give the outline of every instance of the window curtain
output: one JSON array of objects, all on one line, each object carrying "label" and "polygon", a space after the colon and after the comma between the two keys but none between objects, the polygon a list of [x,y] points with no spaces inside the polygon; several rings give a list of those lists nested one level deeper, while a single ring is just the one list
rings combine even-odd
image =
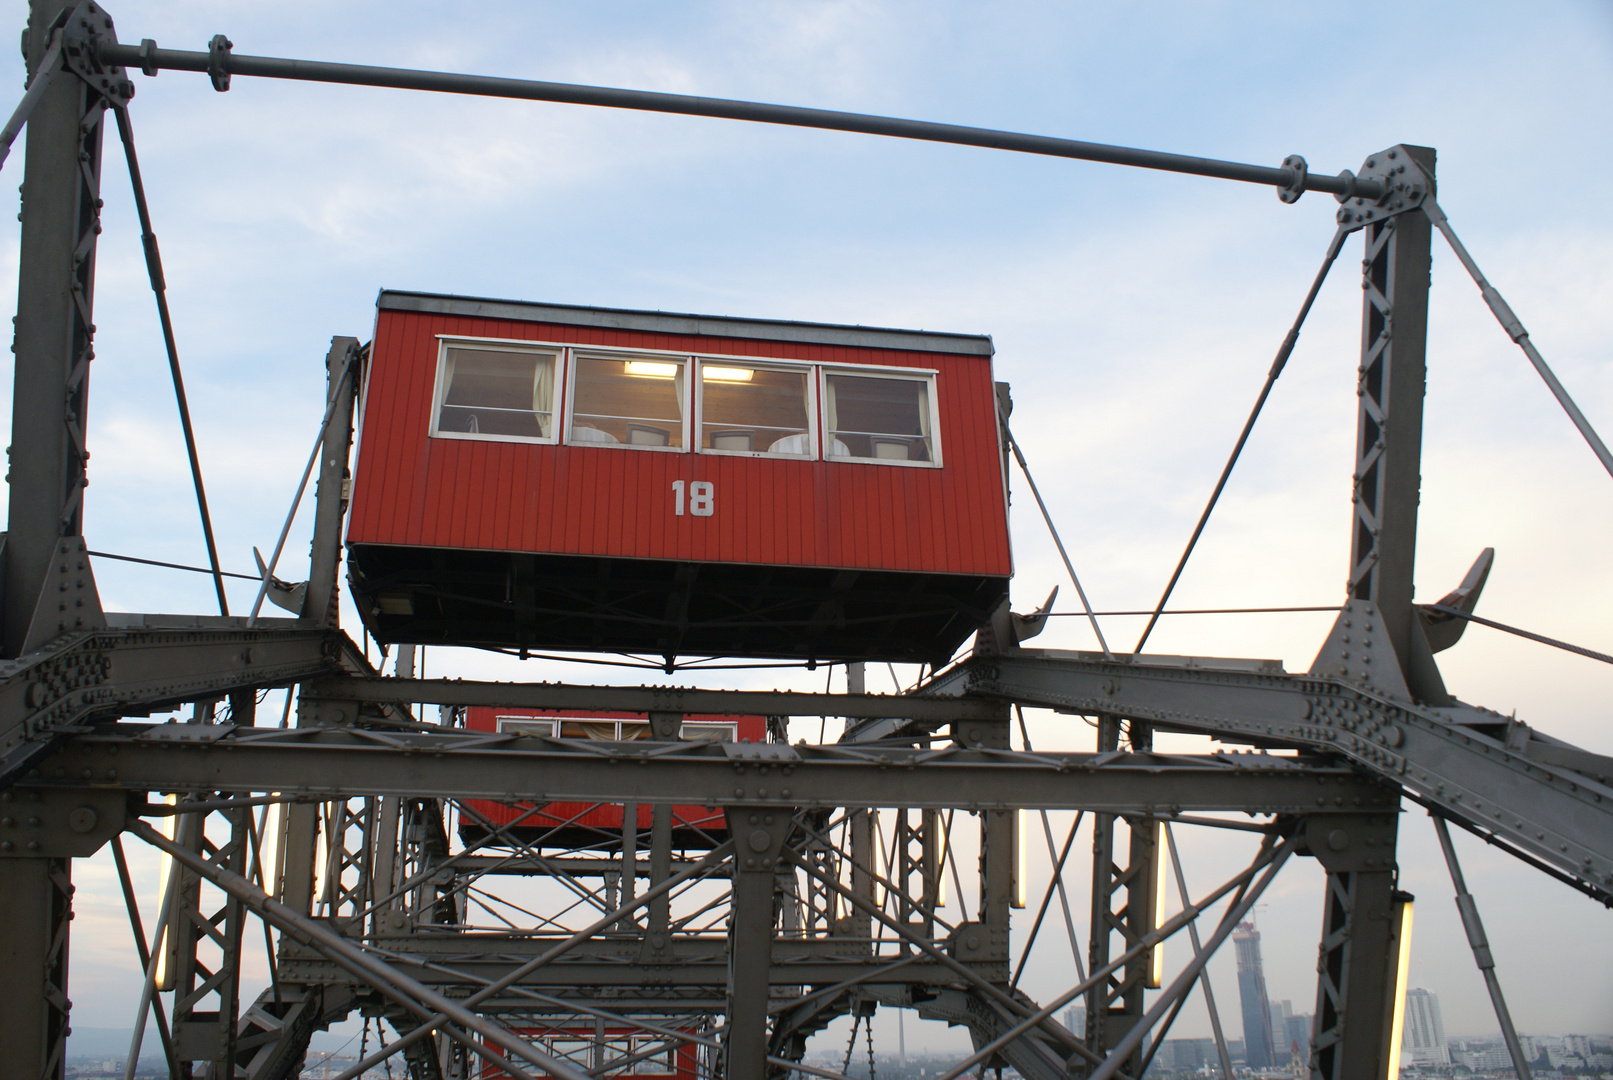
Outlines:
[{"label": "window curtain", "polygon": [[827,376],[825,380],[825,415],[826,433],[831,440],[838,430],[837,402],[834,376]]},{"label": "window curtain", "polygon": [[554,416],[554,402],[553,398],[555,358],[551,356],[536,356],[533,392],[533,409],[543,438],[551,438]]},{"label": "window curtain", "polygon": [[917,396],[919,427],[919,434],[923,437],[926,447],[930,446],[931,426],[931,418],[929,392],[929,385],[925,382],[918,383],[919,391]]},{"label": "window curtain", "polygon": [[446,352],[442,382],[441,399],[439,405],[448,402],[451,394],[453,381],[457,367],[456,356],[456,350],[449,348]]},{"label": "window curtain", "polygon": [[681,421],[683,417],[683,409],[686,363],[678,363],[673,381],[675,400],[675,418]]}]

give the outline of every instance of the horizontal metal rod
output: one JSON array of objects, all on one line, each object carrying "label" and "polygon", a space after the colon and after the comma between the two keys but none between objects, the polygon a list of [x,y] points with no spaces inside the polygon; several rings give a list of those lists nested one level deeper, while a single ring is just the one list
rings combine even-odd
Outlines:
[{"label": "horizontal metal rod", "polygon": [[[99,47],[102,63],[155,71],[177,70],[226,75],[418,90],[705,117],[866,134],[1098,162],[1288,188],[1295,184],[1295,170],[1285,166],[1267,167],[1187,155],[991,129],[767,103],[499,77],[235,54],[224,50],[216,59],[208,52],[104,43]],[[1307,172],[1298,179],[1303,190],[1376,199],[1383,194],[1381,184],[1344,173],[1334,177]]]},{"label": "horizontal metal rod", "polygon": [[371,677],[328,678],[304,685],[302,699],[317,698],[398,704],[418,703],[509,708],[531,708],[741,715],[832,716],[856,719],[897,717],[944,722],[959,720],[1007,720],[1007,705],[995,701],[912,697],[876,694],[823,694],[806,692],[717,690],[677,687],[594,686],[556,683],[504,683],[438,679],[426,680]]}]

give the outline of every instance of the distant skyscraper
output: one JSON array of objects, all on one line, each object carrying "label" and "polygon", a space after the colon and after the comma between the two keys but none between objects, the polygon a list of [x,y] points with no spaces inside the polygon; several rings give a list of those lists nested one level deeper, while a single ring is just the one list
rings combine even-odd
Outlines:
[{"label": "distant skyscraper", "polygon": [[1276,1064],[1275,1058],[1271,1011],[1263,969],[1259,933],[1253,922],[1239,924],[1233,936],[1236,951],[1241,1010],[1243,1022],[1245,1064],[1252,1069],[1270,1068]]},{"label": "distant skyscraper", "polygon": [[1446,1042],[1437,995],[1427,989],[1413,988],[1407,994],[1403,1027],[1403,1045],[1411,1052],[1412,1064],[1438,1066],[1449,1065],[1451,1061]]},{"label": "distant skyscraper", "polygon": [[1078,1037],[1085,1038],[1086,1032],[1086,1006],[1082,1004],[1074,1004],[1065,1010],[1064,1023],[1066,1028]]}]

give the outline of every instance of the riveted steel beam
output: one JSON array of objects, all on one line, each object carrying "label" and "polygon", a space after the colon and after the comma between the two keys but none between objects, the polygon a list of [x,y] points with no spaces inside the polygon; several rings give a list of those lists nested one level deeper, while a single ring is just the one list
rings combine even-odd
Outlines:
[{"label": "riveted steel beam", "polygon": [[1593,776],[1531,757],[1506,742],[1507,718],[1461,703],[1440,707],[1418,705],[1340,678],[1248,670],[1247,661],[1160,661],[1147,656],[1108,663],[1095,653],[1025,650],[1019,653],[971,661],[943,673],[928,689],[991,696],[1082,714],[1110,713],[1147,720],[1160,727],[1274,747],[1292,747],[1335,754],[1438,807],[1441,813],[1485,830],[1605,894],[1613,883],[1613,790]]},{"label": "riveted steel beam", "polygon": [[112,731],[70,737],[28,774],[28,784],[100,784],[159,791],[273,791],[329,797],[406,793],[421,797],[736,805],[790,804],[813,808],[892,806],[1004,810],[1027,806],[1166,816],[1183,811],[1227,811],[1278,814],[1382,809],[1394,793],[1347,767],[1258,755],[1195,758],[1146,754],[1034,753],[964,749],[860,748],[576,742],[497,734],[363,733],[334,729],[236,729],[228,725],[124,725]]}]

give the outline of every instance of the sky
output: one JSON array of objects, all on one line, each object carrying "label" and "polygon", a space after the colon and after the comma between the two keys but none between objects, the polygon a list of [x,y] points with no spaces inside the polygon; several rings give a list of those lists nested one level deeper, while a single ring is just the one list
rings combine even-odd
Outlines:
[{"label": "sky", "polygon": [[[273,544],[323,409],[323,358],[332,335],[370,336],[377,290],[394,288],[565,303],[988,333],[1015,398],[1014,426],[1087,591],[1100,610],[1153,605],[1330,239],[1335,201],[1313,192],[1291,207],[1257,186],[979,150],[718,121],[238,78],[224,95],[193,73],[135,78],[132,113],[223,559],[241,572]],[[1613,436],[1613,234],[1607,104],[1613,97],[1613,10],[1598,0],[1398,4],[1391,19],[1365,20],[1322,5],[877,2],[526,3],[493,9],[411,3],[175,3],[112,10],[122,40],[196,49],[223,31],[238,52],[484,73],[788,103],[994,127],[1274,165],[1293,152],[1332,174],[1400,141],[1437,148],[1440,205],[1593,424]],[[1483,546],[1498,551],[1479,614],[1603,651],[1613,651],[1612,483],[1446,249],[1435,241],[1417,583],[1424,601],[1453,588]],[[1346,574],[1360,305],[1354,240],[1331,276],[1174,599],[1182,607],[1338,604]],[[91,548],[194,565],[206,560],[124,170],[109,142],[99,260],[86,532]],[[1586,898],[1465,837],[1456,840],[1520,1028],[1538,1032],[1613,1031],[1613,917]],[[1452,692],[1592,750],[1613,754],[1610,666],[1476,627],[1439,660]],[[1419,897],[1412,980],[1439,993],[1451,1034],[1495,1031],[1425,816],[1408,811],[1402,824],[1402,883]],[[73,969],[81,1024],[127,1025],[138,986],[106,853],[79,864]],[[1149,641],[1157,652],[1270,657],[1303,671],[1326,633],[1327,615],[1168,618]],[[1321,872],[1305,862],[1284,872],[1259,915],[1272,996],[1312,1011]],[[206,577],[98,561],[105,606],[130,611],[213,611]],[[1016,476],[1014,600],[1025,611],[1065,579],[1054,548]],[[632,682],[634,673],[429,649],[428,675]],[[1189,887],[1207,889],[1246,843],[1183,835]],[[1074,981],[1057,937],[1038,944],[1025,987],[1045,999]],[[1031,714],[1036,746],[1086,749],[1092,736],[1079,719]],[[706,678],[704,685],[824,686],[821,671]],[[17,224],[0,216],[0,289],[15,289]],[[309,514],[298,517],[279,576],[305,574]],[[1059,619],[1038,644],[1090,647],[1081,619]],[[1224,1009],[1236,1015],[1231,955],[1210,966]],[[908,1023],[908,1047],[962,1043]],[[1197,1000],[1175,1032],[1208,1034]],[[1126,644],[1139,621],[1112,619],[1105,632]],[[10,52],[0,67],[20,95],[22,64]],[[234,583],[232,611],[251,605],[251,583]],[[1080,869],[1069,878],[1078,912],[1086,894]]]}]

